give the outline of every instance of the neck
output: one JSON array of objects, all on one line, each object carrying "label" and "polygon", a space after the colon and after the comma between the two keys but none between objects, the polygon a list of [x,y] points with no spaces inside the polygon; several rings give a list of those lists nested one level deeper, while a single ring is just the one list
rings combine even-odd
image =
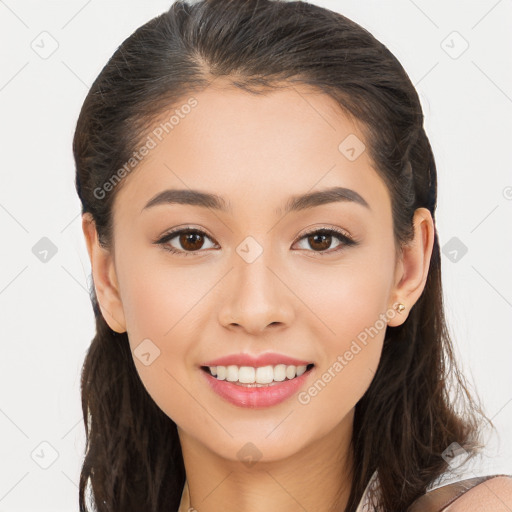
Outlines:
[{"label": "neck", "polygon": [[268,512],[268,510],[278,510],[282,512],[295,512],[299,510],[319,510],[333,512],[343,511],[347,505],[352,481],[352,454],[351,443],[353,416],[353,409],[335,429],[302,447],[294,454],[284,459],[267,461],[263,454],[253,462],[225,459],[178,428],[190,495],[190,506],[201,512]]}]

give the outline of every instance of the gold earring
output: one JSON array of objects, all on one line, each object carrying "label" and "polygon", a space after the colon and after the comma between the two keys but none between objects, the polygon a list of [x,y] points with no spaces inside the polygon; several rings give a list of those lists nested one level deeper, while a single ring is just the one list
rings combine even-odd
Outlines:
[{"label": "gold earring", "polygon": [[405,305],[401,303],[399,303],[394,305],[394,309],[398,311],[398,313],[400,313],[405,309]]}]

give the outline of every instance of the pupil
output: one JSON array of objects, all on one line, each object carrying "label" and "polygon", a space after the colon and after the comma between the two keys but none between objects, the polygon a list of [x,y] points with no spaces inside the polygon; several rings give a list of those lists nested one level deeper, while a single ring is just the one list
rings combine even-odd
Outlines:
[{"label": "pupil", "polygon": [[182,236],[180,241],[183,247],[187,248],[192,250],[200,248],[202,244],[199,245],[194,247],[194,237],[196,242],[201,236],[203,236],[197,233],[190,233],[182,235]]},{"label": "pupil", "polygon": [[[324,239],[323,243],[320,248],[320,250],[325,249],[327,249],[330,245],[330,243],[331,235],[323,234],[317,234],[312,236],[309,238],[315,239],[319,237],[323,237]],[[314,243],[316,243],[315,241],[312,245],[313,249],[314,247]],[[325,239],[327,239],[327,243],[326,241]]]}]

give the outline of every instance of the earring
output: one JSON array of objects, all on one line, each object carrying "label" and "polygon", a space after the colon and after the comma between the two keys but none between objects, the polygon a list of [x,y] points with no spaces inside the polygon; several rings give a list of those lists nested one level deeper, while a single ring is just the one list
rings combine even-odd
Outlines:
[{"label": "earring", "polygon": [[405,309],[405,305],[401,303],[398,303],[394,305],[394,309],[398,311],[398,313],[400,313]]}]

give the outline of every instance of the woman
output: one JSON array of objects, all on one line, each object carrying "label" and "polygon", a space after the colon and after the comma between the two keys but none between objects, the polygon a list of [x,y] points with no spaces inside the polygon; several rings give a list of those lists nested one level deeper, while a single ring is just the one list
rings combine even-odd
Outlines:
[{"label": "woman", "polygon": [[[84,512],[88,482],[98,511],[281,511],[444,510],[450,501],[454,510],[484,502],[487,510],[510,504],[511,480],[505,475],[469,482],[463,490],[431,491],[450,471],[454,453],[470,460],[481,448],[478,432],[480,410],[471,397],[455,363],[443,313],[439,243],[435,226],[436,169],[417,93],[397,59],[367,31],[341,15],[307,3],[260,0],[206,0],[192,4],[178,1],[165,13],[142,26],[121,45],[96,79],[83,105],[75,133],[76,186],[82,205],[83,228],[93,272],[92,300],[98,328],[83,366],[82,401],[88,443],[80,481],[80,510]],[[457,411],[447,394],[451,378],[466,399],[464,411]]]}]

